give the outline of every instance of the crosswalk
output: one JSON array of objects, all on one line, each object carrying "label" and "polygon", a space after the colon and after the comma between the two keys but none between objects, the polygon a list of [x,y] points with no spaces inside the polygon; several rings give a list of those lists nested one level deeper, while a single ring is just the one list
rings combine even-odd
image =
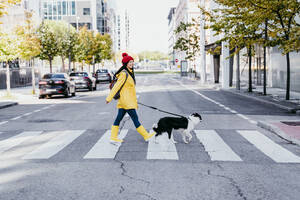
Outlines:
[{"label": "crosswalk", "polygon": [[[141,136],[137,134],[135,130],[122,129],[119,134],[119,139],[124,139],[124,143],[116,144],[110,143],[110,130],[103,130],[98,139],[92,142],[81,158],[82,160],[97,159],[115,159],[126,145],[134,145],[133,141],[128,138],[139,137],[142,147],[145,147],[145,152],[139,151],[134,153],[145,153],[144,160],[171,160],[180,161],[182,154],[187,152],[182,151],[182,146],[188,152],[201,152],[208,156],[211,162],[219,161],[224,162],[243,162],[252,152],[259,153],[262,158],[266,157],[273,162],[278,163],[300,163],[300,157],[273,141],[268,137],[256,130],[232,130],[234,136],[243,140],[242,144],[250,146],[254,150],[247,154],[238,151],[237,145],[241,145],[241,142],[231,142],[228,145],[228,140],[224,140],[224,135],[220,134],[220,130],[194,130],[195,136],[191,144],[184,144],[181,142],[174,144],[168,138],[166,133],[154,139],[152,137],[148,143],[142,141]],[[88,130],[64,130],[62,131],[26,131],[0,139],[0,159],[10,159],[6,155],[15,151],[19,151],[17,155],[23,154],[17,159],[28,160],[36,160],[40,159],[45,160],[50,159],[67,149],[72,145],[78,145],[77,141],[82,137],[86,137]],[[30,150],[24,150],[22,147],[31,145],[34,144]],[[45,136],[47,134],[47,140],[42,140]],[[73,147],[74,154],[78,154]],[[4,137],[5,131],[2,135]]]}]

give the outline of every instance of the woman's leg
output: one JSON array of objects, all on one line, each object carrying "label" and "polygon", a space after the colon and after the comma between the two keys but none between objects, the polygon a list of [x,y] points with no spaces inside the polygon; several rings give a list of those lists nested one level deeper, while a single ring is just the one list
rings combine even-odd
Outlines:
[{"label": "woman's leg", "polygon": [[126,110],[124,109],[119,109],[118,112],[117,118],[115,120],[113,125],[111,129],[111,135],[110,140],[113,142],[123,142],[123,140],[119,139],[118,140],[119,125],[124,116],[126,112]]},{"label": "woman's leg", "polygon": [[151,133],[148,133],[145,129],[140,123],[138,119],[138,117],[135,109],[131,109],[126,111],[128,112],[128,113],[133,121],[137,131],[142,135],[145,141],[148,141],[151,137],[155,135],[155,133],[149,134]]},{"label": "woman's leg", "polygon": [[121,121],[125,115],[126,114],[126,110],[121,108],[119,109],[118,110],[118,114],[113,124],[115,126],[119,126],[119,125]]},{"label": "woman's leg", "polygon": [[133,122],[136,128],[137,128],[141,125],[139,121],[137,113],[135,109],[131,109],[127,110],[127,111]]}]

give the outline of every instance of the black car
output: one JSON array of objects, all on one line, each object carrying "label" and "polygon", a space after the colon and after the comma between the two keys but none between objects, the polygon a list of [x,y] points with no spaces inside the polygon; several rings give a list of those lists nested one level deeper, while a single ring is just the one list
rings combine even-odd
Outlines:
[{"label": "black car", "polygon": [[111,82],[112,78],[111,75],[107,69],[98,69],[95,74],[96,79],[97,83],[102,81],[106,81]]},{"label": "black car", "polygon": [[67,74],[63,73],[48,73],[50,74],[45,74],[41,80],[39,82],[39,89],[40,91],[39,98],[43,98],[46,96],[50,97],[53,95],[64,95],[65,97],[69,97],[72,93],[72,96],[75,96],[75,86],[74,82],[70,80],[70,78]]},{"label": "black car", "polygon": [[90,91],[98,89],[97,88],[96,79],[90,75],[86,72],[74,72],[70,73],[70,79],[75,81],[75,88],[78,89],[89,89]]}]

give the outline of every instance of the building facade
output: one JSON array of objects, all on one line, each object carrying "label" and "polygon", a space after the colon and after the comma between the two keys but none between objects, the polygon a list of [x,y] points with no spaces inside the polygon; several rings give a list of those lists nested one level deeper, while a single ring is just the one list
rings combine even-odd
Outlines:
[{"label": "building facade", "polygon": [[[175,10],[175,17],[174,26],[175,30],[181,23],[192,23],[194,18],[195,19],[199,18],[200,14],[199,4],[199,0],[179,0],[179,3]],[[183,66],[182,62],[187,63],[187,67],[184,67],[184,71],[190,71],[188,70],[193,69],[195,70],[196,63],[188,60],[186,60],[186,55],[187,56],[185,52],[176,50],[174,53],[175,57],[174,55],[175,61],[177,58],[178,64],[182,64],[181,68]],[[186,38],[188,37],[188,33],[180,32],[182,33],[176,34],[174,35],[175,43],[180,37],[184,37]]]},{"label": "building facade", "polygon": [[176,63],[175,52],[174,48],[175,44],[175,34],[174,32],[176,27],[175,26],[175,18],[176,8],[174,7],[175,8],[171,8],[168,15],[168,49],[168,54],[170,59],[169,64],[170,67],[175,67]]}]

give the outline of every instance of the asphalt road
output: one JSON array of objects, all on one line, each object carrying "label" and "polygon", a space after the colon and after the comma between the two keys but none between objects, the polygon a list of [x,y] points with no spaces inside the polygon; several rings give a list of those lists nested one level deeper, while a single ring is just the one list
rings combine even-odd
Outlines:
[{"label": "asphalt road", "polygon": [[[178,143],[174,145],[161,136],[158,147],[152,142],[146,144],[136,131],[130,118],[126,116],[121,124],[124,143],[120,146],[107,145],[107,137],[117,112],[115,101],[105,105],[105,98],[108,93],[107,84],[100,84],[96,92],[78,92],[76,97],[68,98],[55,97],[51,99],[37,99],[28,103],[0,110],[0,200],[7,200],[52,200],[77,199],[92,200],[99,199],[112,200],[119,199],[160,200],[177,199],[256,200],[298,200],[300,195],[300,148],[256,126],[257,120],[282,119],[292,119],[296,117],[273,106],[264,104],[224,91],[218,91],[187,79],[182,79],[176,75],[137,75],[137,85],[138,101],[167,111],[185,115],[198,111],[204,119],[195,129],[191,143],[184,144],[179,133],[174,130],[174,137]],[[138,113],[141,123],[149,130],[158,119],[168,115],[139,105]]]}]

